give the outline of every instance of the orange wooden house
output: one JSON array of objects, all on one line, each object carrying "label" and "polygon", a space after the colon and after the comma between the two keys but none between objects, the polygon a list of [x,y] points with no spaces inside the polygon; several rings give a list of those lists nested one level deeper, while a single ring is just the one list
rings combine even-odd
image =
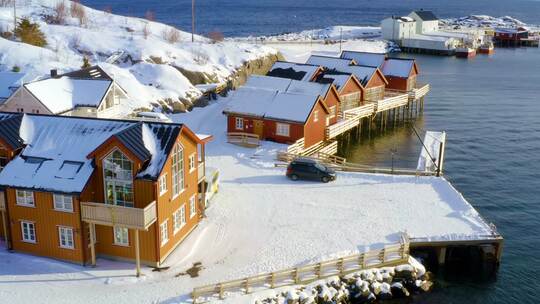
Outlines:
[{"label": "orange wooden house", "polygon": [[[20,114],[12,124],[11,142],[21,142],[20,152],[0,171],[0,184],[4,191],[7,220],[8,249],[83,264],[95,264],[96,256],[109,257],[122,260],[136,261],[139,275],[140,262],[153,266],[160,266],[168,256],[199,223],[204,206],[204,145],[211,137],[202,139],[182,124],[172,124],[55,116]],[[3,125],[8,120],[0,121],[0,130]]]}]

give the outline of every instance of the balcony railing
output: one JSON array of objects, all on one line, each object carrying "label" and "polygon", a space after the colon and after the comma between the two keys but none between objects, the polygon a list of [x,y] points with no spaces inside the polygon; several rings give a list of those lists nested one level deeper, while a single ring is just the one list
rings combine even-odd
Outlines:
[{"label": "balcony railing", "polygon": [[82,220],[89,223],[108,226],[119,226],[127,228],[142,230],[147,230],[157,219],[156,201],[154,201],[143,209],[118,206],[100,203],[86,202],[81,202],[81,206]]},{"label": "balcony railing", "polygon": [[5,196],[3,191],[0,191],[0,211],[5,211],[6,209]]},{"label": "balcony railing", "polygon": [[201,182],[205,177],[205,163],[203,162],[199,162],[198,169],[198,182]]}]

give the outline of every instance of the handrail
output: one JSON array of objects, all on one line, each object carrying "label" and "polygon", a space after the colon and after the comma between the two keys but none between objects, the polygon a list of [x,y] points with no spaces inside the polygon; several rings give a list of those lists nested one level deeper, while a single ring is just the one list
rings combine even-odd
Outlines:
[{"label": "handrail", "polygon": [[102,203],[86,202],[81,202],[81,216],[83,221],[96,224],[110,226],[119,226],[142,230],[147,230],[157,219],[156,201],[154,201],[144,208],[136,208],[111,205]]},{"label": "handrail", "polygon": [[260,140],[258,135],[249,133],[237,132],[229,132],[231,133],[227,133],[227,142],[233,144],[240,145],[248,147],[255,147],[260,145]]},{"label": "handrail", "polygon": [[402,236],[400,243],[386,246],[384,248],[330,260],[318,262],[318,263],[261,274],[241,279],[217,283],[194,288],[191,295],[194,303],[204,303],[198,301],[202,297],[213,297],[218,296],[219,299],[224,299],[227,292],[236,291],[241,291],[247,295],[253,287],[268,289],[299,284],[307,284],[317,280],[327,278],[336,275],[344,275],[365,269],[372,268],[377,268],[403,264],[408,262],[409,254],[409,240],[407,236]]}]

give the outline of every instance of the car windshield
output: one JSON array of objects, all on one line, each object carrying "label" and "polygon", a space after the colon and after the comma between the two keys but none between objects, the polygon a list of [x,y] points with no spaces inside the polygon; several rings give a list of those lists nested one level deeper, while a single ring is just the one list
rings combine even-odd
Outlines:
[{"label": "car windshield", "polygon": [[327,169],[326,167],[320,164],[316,163],[315,166],[317,168],[322,171],[326,171]]}]

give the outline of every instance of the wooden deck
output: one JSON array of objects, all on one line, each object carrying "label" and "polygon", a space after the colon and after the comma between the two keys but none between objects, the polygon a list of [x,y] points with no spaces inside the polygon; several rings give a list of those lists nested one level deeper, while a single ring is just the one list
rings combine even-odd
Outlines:
[{"label": "wooden deck", "polygon": [[147,230],[157,219],[156,202],[149,204],[145,209],[118,206],[100,203],[86,202],[81,202],[81,213],[82,221],[95,224],[109,226],[118,226],[132,229]]},{"label": "wooden deck", "polygon": [[308,284],[314,281],[327,278],[338,275],[341,276],[359,271],[364,269],[394,266],[408,263],[409,257],[409,245],[408,236],[404,235],[400,243],[387,246],[383,248],[340,258],[288,269],[258,275],[241,279],[213,284],[194,288],[192,294],[193,303],[203,303],[219,299],[224,299],[228,293],[234,292],[248,294],[255,291],[259,291],[281,287],[302,284]]}]

